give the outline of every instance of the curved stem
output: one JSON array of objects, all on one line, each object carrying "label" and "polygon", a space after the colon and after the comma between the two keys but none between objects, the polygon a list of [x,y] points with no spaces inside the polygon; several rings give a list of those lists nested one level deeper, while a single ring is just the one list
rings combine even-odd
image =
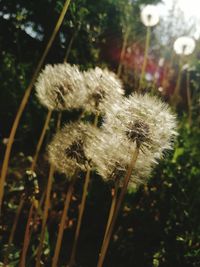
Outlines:
[{"label": "curved stem", "polygon": [[51,36],[49,40],[41,58],[37,66],[29,85],[26,90],[18,110],[13,124],[11,130],[8,141],[4,158],[1,172],[0,185],[0,214],[1,212],[1,208],[4,192],[4,186],[7,173],[10,156],[11,151],[14,140],[15,135],[19,124],[20,119],[27,103],[34,84],[40,70],[43,64],[47,54],[48,53],[57,34],[59,30],[64,18],[71,0],[66,0],[61,13]]},{"label": "curved stem", "polygon": [[31,200],[31,206],[29,210],[27,223],[26,226],[25,235],[23,243],[23,247],[21,255],[22,267],[24,262],[25,264],[26,259],[26,257],[27,251],[29,246],[33,231],[33,227],[30,226],[36,225],[35,224],[39,211],[40,210],[44,199],[45,193],[45,191],[44,191],[40,199],[39,204],[37,199],[33,196]]},{"label": "curved stem", "polygon": [[143,86],[144,82],[144,78],[147,64],[148,54],[149,47],[150,41],[151,31],[150,27],[147,27],[146,38],[145,47],[144,58],[142,68],[139,84],[139,89],[137,90],[141,90]]},{"label": "curved stem", "polygon": [[166,92],[167,86],[168,83],[170,78],[169,75],[169,70],[173,67],[174,57],[174,53],[171,53],[170,56],[169,62],[167,66],[164,67],[163,76],[162,82],[161,83],[161,87],[162,87],[164,92]]},{"label": "curved stem", "polygon": [[80,232],[81,225],[82,221],[83,214],[85,207],[86,200],[88,189],[88,187],[90,179],[90,174],[91,172],[89,167],[88,167],[85,179],[84,187],[83,192],[81,203],[79,211],[78,220],[76,229],[75,236],[72,248],[72,251],[70,259],[69,264],[68,266],[70,267],[74,266],[75,260],[76,251],[77,247],[78,240]]},{"label": "curved stem", "polygon": [[103,249],[103,245],[105,241],[105,239],[107,235],[109,228],[111,224],[111,223],[114,213],[116,205],[118,192],[119,188],[119,181],[118,179],[115,183],[115,186],[114,191],[112,197],[111,207],[110,208],[109,215],[106,227],[106,232],[105,230],[104,238],[102,243],[102,247]]},{"label": "curved stem", "polygon": [[68,60],[69,54],[71,50],[73,43],[80,29],[81,25],[80,23],[77,28],[74,32],[72,36],[68,45],[64,59],[64,62],[67,62]]},{"label": "curved stem", "polygon": [[177,105],[180,101],[181,96],[180,95],[180,87],[182,75],[182,59],[180,56],[178,70],[178,75],[176,84],[173,95],[172,94],[171,100],[171,104],[175,106],[177,106]]},{"label": "curved stem", "polygon": [[30,238],[30,228],[32,217],[33,212],[34,208],[34,201],[31,202],[31,207],[29,213],[28,219],[27,221],[25,233],[24,238],[23,246],[20,259],[19,267],[23,267],[26,266],[26,256],[29,244]]},{"label": "curved stem", "polygon": [[126,193],[128,185],[131,175],[136,163],[138,157],[139,151],[139,147],[136,147],[136,149],[134,153],[130,164],[125,177],[124,179],[124,183],[120,193],[119,198],[116,204],[116,206],[113,217],[106,235],[104,243],[102,249],[100,253],[98,262],[97,267],[102,267],[106,254],[109,244],[113,231],[115,224],[117,218],[122,204],[122,202]]},{"label": "curved stem", "polygon": [[32,165],[31,163],[31,168],[30,168],[33,172],[35,169],[35,168],[37,161],[38,157],[42,144],[44,140],[45,134],[49,125],[50,119],[51,119],[52,111],[53,110],[49,110],[47,114],[43,128],[36,148],[35,154],[33,158]]},{"label": "curved stem", "polygon": [[50,204],[50,196],[52,185],[53,176],[54,172],[54,168],[53,165],[50,165],[50,169],[49,174],[47,188],[46,196],[45,200],[44,209],[42,221],[42,227],[40,237],[40,242],[38,248],[37,256],[36,261],[36,265],[34,266],[38,267],[40,266],[40,262],[41,256],[42,255],[43,243],[45,235],[46,224],[48,216],[48,212]]},{"label": "curved stem", "polygon": [[117,76],[120,77],[121,75],[123,62],[122,62],[124,58],[125,52],[127,45],[129,35],[130,31],[130,27],[127,26],[124,36],[123,41],[122,48],[120,56],[120,59],[117,71]]},{"label": "curved stem", "polygon": [[188,70],[186,76],[187,91],[187,95],[188,109],[188,121],[190,127],[192,123],[192,103],[190,89],[190,74]]},{"label": "curved stem", "polygon": [[[74,242],[72,247],[72,251],[70,259],[68,266],[71,267],[74,265],[75,261],[76,250],[79,236],[83,213],[84,212],[85,204],[88,188],[90,177],[90,168],[88,167],[85,180],[84,185],[83,193],[80,208],[78,218],[77,227],[76,229]],[[96,128],[97,127],[99,118],[100,112],[97,111],[95,115],[94,121],[93,124]]]},{"label": "curved stem", "polygon": [[4,265],[2,266],[6,267],[8,265],[8,261],[11,245],[13,241],[14,237],[14,236],[16,229],[19,219],[20,214],[25,201],[24,199],[24,195],[22,195],[20,199],[20,202],[18,206],[14,220],[11,231],[8,242],[8,246],[6,251],[5,254],[4,261]]},{"label": "curved stem", "polygon": [[70,182],[68,190],[66,196],[64,207],[59,228],[56,244],[55,250],[52,262],[52,267],[57,267],[58,260],[59,258],[59,254],[60,252],[63,235],[66,219],[69,207],[69,206],[73,192],[74,188],[74,184],[76,179],[76,173],[77,175],[76,171],[75,174],[71,181]]},{"label": "curved stem", "polygon": [[[50,205],[50,196],[52,187],[52,183],[54,172],[54,168],[52,164],[51,164],[48,178],[47,189],[45,201],[44,207],[44,211],[42,219],[42,226],[40,238],[40,242],[38,248],[36,261],[36,265],[34,266],[39,267],[40,265],[40,261],[42,253],[43,245],[43,243],[45,235],[46,224],[48,216],[48,212]],[[60,128],[61,122],[62,113],[60,112],[59,111],[58,116],[56,128],[57,130]]]}]

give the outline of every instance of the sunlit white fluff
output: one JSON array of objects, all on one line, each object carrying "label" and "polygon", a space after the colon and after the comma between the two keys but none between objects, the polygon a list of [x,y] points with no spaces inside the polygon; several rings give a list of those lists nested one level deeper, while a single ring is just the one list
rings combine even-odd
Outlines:
[{"label": "sunlit white fluff", "polygon": [[104,113],[106,109],[107,108],[111,106],[112,106],[112,104],[117,102],[121,98],[124,93],[123,87],[121,82],[114,73],[106,69],[102,69],[98,67],[94,68],[96,69],[88,69],[90,70],[84,72],[83,74],[84,76],[85,84],[87,91],[87,103],[86,103],[84,108],[88,111],[93,113],[100,112]]},{"label": "sunlit white fluff", "polygon": [[71,66],[70,64],[64,63],[65,64],[47,65],[45,68],[40,74],[35,85],[36,89],[36,94],[41,104],[51,110],[59,110],[79,108],[83,107],[84,103],[86,100],[86,93],[83,76],[79,70],[77,66]]},{"label": "sunlit white fluff", "polygon": [[192,54],[194,50],[196,45],[194,39],[190,37],[186,36],[182,36],[182,37],[177,38],[174,43],[173,47],[175,52],[177,53],[175,54],[184,55],[188,55]]},{"label": "sunlit white fluff", "polygon": [[86,170],[86,166],[88,163],[88,159],[85,153],[85,149],[87,138],[91,137],[89,133],[92,133],[89,130],[91,126],[87,124],[82,123],[71,123],[65,126],[59,131],[55,135],[52,141],[48,147],[48,151],[49,159],[50,163],[53,164],[58,171],[67,175],[67,177],[72,177],[76,169]]},{"label": "sunlit white fluff", "polygon": [[[133,154],[135,150],[135,148],[127,142],[125,142],[118,134],[118,132],[111,133],[103,130],[96,131],[95,128],[96,133],[91,135],[92,137],[88,140],[87,145],[86,151],[87,157],[91,158],[92,163],[101,177],[106,181],[115,181],[119,180],[120,185],[123,185],[123,181],[124,179]],[[154,163],[147,153],[146,155],[139,154],[139,156],[132,174],[129,184],[131,187],[145,182],[148,177],[152,167]]]},{"label": "sunlit white fluff", "polygon": [[141,11],[141,20],[144,25],[148,27],[151,27],[156,25],[157,23],[158,25],[159,19],[159,15],[157,7],[153,5],[147,5],[143,7]]},{"label": "sunlit white fluff", "polygon": [[134,93],[128,98],[123,100],[120,106],[115,111],[111,113],[107,113],[106,119],[103,127],[112,133],[114,132],[118,134],[124,142],[128,142],[130,144],[136,144],[144,154],[147,153],[153,158],[158,159],[162,157],[164,150],[171,149],[174,136],[176,136],[176,121],[175,117],[170,110],[169,106],[156,97],[153,97],[146,94],[142,95]]}]

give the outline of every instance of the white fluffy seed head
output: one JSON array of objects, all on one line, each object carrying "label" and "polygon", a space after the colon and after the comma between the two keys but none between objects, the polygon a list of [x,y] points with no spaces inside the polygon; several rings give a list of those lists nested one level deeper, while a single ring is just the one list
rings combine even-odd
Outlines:
[{"label": "white fluffy seed head", "polygon": [[175,54],[182,55],[188,55],[192,54],[194,50],[196,45],[194,39],[190,37],[186,36],[182,36],[182,37],[177,38],[174,43],[173,47],[175,52],[177,53]]},{"label": "white fluffy seed head", "polygon": [[[117,133],[112,134],[106,131],[100,130],[93,135],[88,141],[88,145],[86,151],[87,156],[91,159],[94,166],[98,174],[102,177],[104,181],[114,181],[119,180],[120,187],[123,183],[124,179],[133,154],[135,149],[126,142],[119,137]],[[139,155],[137,162],[132,174],[129,185],[131,187],[139,184],[144,183],[150,172],[153,163],[151,158],[146,155]]]},{"label": "white fluffy seed head", "polygon": [[158,25],[159,20],[159,16],[157,7],[153,5],[147,5],[143,7],[141,11],[141,20],[144,25],[148,27],[152,27],[156,25],[157,23]]},{"label": "white fluffy seed head", "polygon": [[86,100],[86,93],[83,76],[79,70],[77,66],[71,66],[70,64],[64,63],[65,64],[47,65],[45,68],[40,74],[35,85],[36,89],[36,94],[41,104],[51,110],[77,109],[83,107],[84,103]]},{"label": "white fluffy seed head", "polygon": [[55,135],[52,141],[48,147],[48,154],[50,163],[53,164],[58,171],[66,174],[68,178],[71,178],[77,169],[85,171],[87,167],[88,161],[89,161],[85,153],[85,149],[87,141],[87,139],[91,137],[90,134],[91,133],[89,124],[85,124],[81,122],[79,123],[71,123],[65,126],[59,131]]},{"label": "white fluffy seed head", "polygon": [[117,132],[121,139],[128,143],[133,145],[136,144],[140,149],[143,152],[150,155],[156,159],[158,159],[162,157],[164,150],[172,148],[173,138],[177,135],[176,130],[176,121],[175,117],[170,110],[169,106],[161,101],[157,97],[153,97],[148,95],[141,95],[134,93],[129,98],[125,99],[115,113],[108,113],[103,127],[111,132]]},{"label": "white fluffy seed head", "polygon": [[97,67],[95,69],[91,69],[83,73],[85,81],[85,85],[87,89],[87,102],[85,106],[85,109],[90,112],[94,113],[99,112],[105,113],[105,110],[109,108],[112,104],[116,102],[121,98],[124,93],[121,81],[120,81],[114,73],[106,69],[102,70],[101,68]]}]

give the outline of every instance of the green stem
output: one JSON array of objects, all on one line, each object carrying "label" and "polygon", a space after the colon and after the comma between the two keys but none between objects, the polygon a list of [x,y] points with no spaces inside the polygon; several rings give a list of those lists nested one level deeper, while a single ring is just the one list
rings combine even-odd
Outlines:
[{"label": "green stem", "polygon": [[146,38],[145,47],[144,58],[142,68],[139,84],[139,91],[141,90],[144,84],[145,73],[147,64],[148,56],[149,47],[151,34],[151,30],[150,27],[147,27]]},{"label": "green stem", "polygon": [[179,103],[181,98],[180,93],[180,87],[182,75],[182,59],[180,56],[179,60],[178,73],[177,80],[173,95],[172,94],[171,100],[171,104],[175,106],[177,106]]},{"label": "green stem", "polygon": [[124,36],[123,41],[122,48],[120,56],[120,59],[117,71],[117,76],[120,77],[121,75],[122,69],[122,65],[125,53],[126,47],[127,47],[128,39],[130,32],[130,27],[127,26]]},{"label": "green stem", "polygon": [[188,121],[190,127],[192,123],[192,103],[190,89],[190,74],[188,70],[186,76],[187,91],[187,95],[188,111]]}]

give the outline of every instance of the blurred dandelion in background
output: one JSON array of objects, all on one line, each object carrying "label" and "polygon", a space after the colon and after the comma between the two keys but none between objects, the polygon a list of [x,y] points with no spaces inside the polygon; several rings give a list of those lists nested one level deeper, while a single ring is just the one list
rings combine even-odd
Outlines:
[{"label": "blurred dandelion in background", "polygon": [[152,27],[158,24],[159,20],[159,12],[158,8],[154,5],[149,5],[142,7],[141,14],[141,20],[143,24],[147,27]]},{"label": "blurred dandelion in background", "polygon": [[[189,56],[190,55],[194,52],[196,45],[196,44],[193,38],[186,36],[181,36],[175,40],[173,47],[176,54],[180,56],[179,60],[179,64],[178,75],[176,85],[174,91],[174,93],[171,98],[171,103],[176,106],[181,102],[180,89],[181,80],[182,76],[183,66],[185,58],[185,56]],[[187,78],[188,80],[188,77]]]},{"label": "blurred dandelion in background", "polygon": [[144,81],[147,64],[148,58],[148,52],[150,44],[151,34],[151,30],[150,28],[158,24],[159,20],[159,11],[156,6],[152,5],[148,5],[141,8],[141,20],[143,24],[147,27],[146,33],[146,37],[145,46],[144,55],[141,73],[140,75],[139,88],[138,90],[141,91],[139,90],[143,89],[145,81]]},{"label": "blurred dandelion in background", "polygon": [[173,47],[176,54],[181,55],[185,55],[185,56],[189,55],[193,53],[196,45],[194,39],[190,37],[186,36],[182,36],[182,37],[177,38],[174,43]]}]

